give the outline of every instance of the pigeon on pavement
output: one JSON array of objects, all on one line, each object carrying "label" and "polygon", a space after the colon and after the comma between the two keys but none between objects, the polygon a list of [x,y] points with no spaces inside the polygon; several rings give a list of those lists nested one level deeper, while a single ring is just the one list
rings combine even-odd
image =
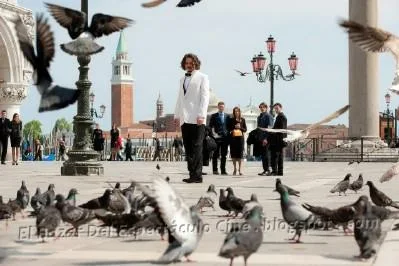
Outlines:
[{"label": "pigeon on pavement", "polygon": [[21,187],[17,192],[16,200],[17,200],[22,210],[26,209],[29,203],[30,199],[30,195],[25,183],[25,181],[22,181]]},{"label": "pigeon on pavement", "polygon": [[346,191],[349,187],[350,183],[350,177],[353,176],[349,173],[348,173],[343,180],[336,184],[330,191],[330,193],[333,193],[338,192],[340,197],[341,193],[344,193],[345,197],[346,195]]},{"label": "pigeon on pavement", "polygon": [[50,29],[50,27],[46,20],[44,20],[42,15],[38,15],[36,19],[36,56],[33,45],[30,39],[26,28],[19,16],[15,26],[20,47],[20,48],[24,56],[32,66],[34,70],[33,76],[36,86],[41,97],[39,108],[39,112],[58,110],[75,103],[81,91],[78,90],[62,87],[54,83],[48,69],[55,53],[53,33]]},{"label": "pigeon on pavement", "polygon": [[6,220],[6,224],[5,225],[7,229],[8,225],[8,220],[13,214],[13,212],[10,206],[9,205],[4,203],[3,200],[2,196],[0,196],[0,220],[4,219]]},{"label": "pigeon on pavement", "polygon": [[79,205],[79,207],[89,209],[108,209],[110,203],[110,199],[111,193],[112,193],[110,189],[106,189],[103,195],[102,196],[91,200],[83,204]]},{"label": "pigeon on pavement", "polygon": [[399,95],[399,38],[391,33],[378,28],[360,24],[354,21],[348,20],[341,20],[339,24],[342,27],[346,29],[350,40],[358,45],[358,46],[365,51],[381,53],[379,52],[390,52],[395,59],[396,63],[395,76],[391,86],[390,91],[394,92]]},{"label": "pigeon on pavement", "polygon": [[65,201],[69,204],[73,206],[76,206],[76,195],[79,194],[76,188],[71,188],[69,192],[67,197]]},{"label": "pigeon on pavement", "polygon": [[80,55],[89,55],[101,52],[105,48],[95,43],[93,39],[101,37],[104,35],[108,35],[121,30],[131,25],[134,21],[130,19],[121,17],[112,16],[100,13],[94,14],[90,26],[87,25],[87,15],[83,12],[57,5],[46,3],[47,8],[57,22],[62,26],[67,29],[70,36],[74,41],[61,45],[61,49],[68,54],[79,56]]},{"label": "pigeon on pavement", "polygon": [[390,206],[399,209],[399,204],[395,202],[381,191],[376,188],[372,181],[367,181],[366,183],[369,187],[371,201],[378,206],[385,207]]},{"label": "pigeon on pavement", "polygon": [[55,199],[57,202],[55,206],[60,211],[61,215],[63,221],[69,223],[74,227],[75,231],[75,236],[78,236],[78,230],[79,226],[80,226],[87,223],[96,218],[93,210],[86,209],[74,206],[69,204],[65,199],[63,195],[59,194],[57,194]]},{"label": "pigeon on pavement", "polygon": [[277,191],[277,188],[278,184],[281,184],[287,189],[289,195],[291,195],[299,197],[300,192],[287,186],[287,185],[282,184],[281,179],[279,178],[277,178],[276,181],[276,189],[273,191]]},{"label": "pigeon on pavement", "polygon": [[232,188],[230,187],[229,187],[226,189],[228,193],[227,196],[227,200],[235,214],[235,218],[238,214],[238,213],[242,213],[244,208],[245,202],[244,200],[235,196]]},{"label": "pigeon on pavement", "polygon": [[235,257],[243,256],[244,260],[245,266],[247,265],[247,261],[250,256],[257,251],[262,243],[263,239],[263,232],[261,227],[263,218],[262,216],[263,212],[261,206],[255,206],[250,212],[245,222],[241,225],[234,226],[227,235],[221,248],[219,252],[219,256],[230,259],[230,265],[233,265],[233,261]]},{"label": "pigeon on pavement", "polygon": [[33,209],[34,210],[33,213],[38,213],[42,205],[40,201],[39,200],[41,197],[41,191],[39,187],[36,190],[35,194],[31,197],[31,201],[30,202],[31,206]]},{"label": "pigeon on pavement", "polygon": [[261,208],[261,209],[263,213],[263,208],[261,204],[259,202],[256,194],[252,194],[250,200],[251,201],[245,202],[242,213],[243,213],[242,217],[245,219],[247,218],[253,208],[257,207],[257,206]]},{"label": "pigeon on pavement", "polygon": [[280,194],[280,203],[283,217],[287,224],[294,227],[296,231],[295,235],[289,240],[295,240],[295,237],[298,236],[296,243],[301,243],[300,239],[301,235],[303,229],[306,229],[314,226],[314,222],[318,219],[310,212],[301,206],[297,205],[295,202],[290,199],[287,189],[281,184],[277,185],[277,190]]},{"label": "pigeon on pavement", "polygon": [[203,195],[202,195],[197,203],[196,207],[202,212],[202,209],[205,207],[209,207],[215,210],[214,205],[216,201],[217,197],[217,192],[215,191],[215,187],[212,183],[208,188],[207,192]]},{"label": "pigeon on pavement", "polygon": [[44,241],[44,237],[50,235],[55,232],[56,229],[59,225],[62,219],[60,211],[55,207],[52,200],[51,201],[51,196],[50,194],[46,194],[47,199],[46,204],[43,209],[42,207],[37,215],[36,220],[37,235],[38,237],[42,237],[43,243]]},{"label": "pigeon on pavement", "polygon": [[357,243],[360,249],[360,253],[359,257],[363,259],[368,259],[376,254],[376,247],[381,236],[381,221],[372,211],[372,206],[367,197],[365,196],[358,200],[355,206],[356,212],[354,219],[354,236]]},{"label": "pigeon on pavement", "polygon": [[231,206],[230,202],[227,198],[225,194],[225,193],[224,189],[220,189],[219,200],[219,207],[224,210],[229,212],[228,213],[226,216],[230,216],[230,214],[233,210]]},{"label": "pigeon on pavement", "polygon": [[264,128],[260,128],[258,129],[272,133],[283,133],[287,134],[287,137],[283,139],[285,140],[284,141],[289,143],[300,139],[304,139],[308,137],[309,134],[313,129],[318,127],[323,124],[327,123],[340,116],[348,110],[350,106],[346,105],[328,116],[320,121],[309,126],[303,130],[296,130],[280,129]]},{"label": "pigeon on pavement", "polygon": [[349,189],[355,191],[357,194],[357,191],[361,189],[363,186],[363,175],[361,174],[360,173],[358,179],[354,181],[349,185]]}]

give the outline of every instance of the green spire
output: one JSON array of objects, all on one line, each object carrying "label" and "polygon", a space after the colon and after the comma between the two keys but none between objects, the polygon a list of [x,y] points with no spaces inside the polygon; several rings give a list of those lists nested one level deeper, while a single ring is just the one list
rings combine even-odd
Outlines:
[{"label": "green spire", "polygon": [[116,53],[117,55],[120,54],[127,53],[126,41],[125,40],[123,30],[122,32],[121,30],[119,39]]}]

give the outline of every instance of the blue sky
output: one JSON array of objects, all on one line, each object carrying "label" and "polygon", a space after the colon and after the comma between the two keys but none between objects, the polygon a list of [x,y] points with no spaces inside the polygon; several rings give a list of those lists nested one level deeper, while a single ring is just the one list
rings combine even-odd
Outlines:
[{"label": "blue sky", "polygon": [[[290,0],[271,1],[261,0],[204,0],[192,8],[176,8],[177,1],[170,0],[157,8],[145,9],[141,7],[142,0],[89,0],[89,18],[96,12],[128,17],[136,20],[136,24],[124,31],[130,58],[133,62],[134,92],[134,116],[135,122],[155,117],[155,102],[160,91],[162,96],[166,113],[173,112],[177,95],[179,78],[184,74],[178,66],[182,56],[188,52],[196,53],[202,61],[202,71],[209,75],[211,87],[220,99],[224,100],[228,107],[248,105],[251,95],[256,105],[262,101],[269,102],[270,93],[269,84],[258,83],[254,75],[241,77],[233,69],[251,71],[250,61],[253,55],[261,51],[265,54],[265,41],[271,33],[275,38],[277,51],[274,56],[275,62],[281,65],[285,73],[289,75],[288,58],[293,50],[299,58],[298,72],[302,75],[290,82],[279,80],[275,82],[275,101],[283,103],[289,124],[314,122],[348,103],[348,37],[337,25],[337,18],[348,18],[348,0],[325,1],[315,0],[294,1]],[[89,75],[96,98],[95,105],[105,104],[108,108],[104,118],[99,121],[102,128],[109,129],[111,122],[111,62],[116,50],[119,34],[114,34],[97,40],[106,49],[101,53],[92,57]],[[71,120],[76,113],[76,104],[63,110],[43,113],[38,113],[39,96],[35,87],[31,87],[27,98],[22,105],[21,114],[24,121],[38,119],[42,121],[45,133],[49,131],[58,117],[65,117]],[[57,47],[55,59],[51,66],[51,72],[54,80],[61,85],[74,87],[78,74],[76,58],[66,54]],[[379,26],[399,35],[399,22],[398,18],[399,2],[395,0],[379,1]],[[384,96],[393,79],[394,61],[390,54],[381,54],[380,59],[379,81],[380,99],[380,109],[385,108]],[[50,18],[57,44],[70,41],[67,31]],[[18,0],[20,5],[30,9],[35,13],[45,11],[43,1],[39,0]],[[80,0],[47,0],[49,2],[80,10]],[[347,114],[333,122],[347,124]],[[393,96],[392,106],[398,106],[399,100]]]}]

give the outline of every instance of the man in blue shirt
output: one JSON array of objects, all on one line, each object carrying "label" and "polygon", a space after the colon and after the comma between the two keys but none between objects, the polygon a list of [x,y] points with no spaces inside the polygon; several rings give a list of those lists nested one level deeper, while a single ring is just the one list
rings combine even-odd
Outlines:
[{"label": "man in blue shirt", "polygon": [[217,149],[214,151],[212,161],[213,170],[213,174],[217,175],[219,174],[218,170],[217,161],[220,153],[221,163],[220,167],[222,175],[227,175],[226,168],[226,159],[228,147],[228,132],[226,124],[230,116],[224,112],[224,106],[225,108],[224,102],[218,102],[218,112],[211,115],[209,125],[212,131],[217,144]]},{"label": "man in blue shirt", "polygon": [[[262,135],[261,139],[262,143],[261,158],[262,160],[263,172],[259,173],[258,175],[262,176],[269,175],[270,171],[269,170],[269,144],[267,140],[267,135],[268,133],[266,131],[262,131]],[[257,127],[260,128],[269,128],[273,127],[273,117],[269,114],[268,109],[268,107],[266,103],[263,102],[259,104],[260,114],[257,119]]]}]

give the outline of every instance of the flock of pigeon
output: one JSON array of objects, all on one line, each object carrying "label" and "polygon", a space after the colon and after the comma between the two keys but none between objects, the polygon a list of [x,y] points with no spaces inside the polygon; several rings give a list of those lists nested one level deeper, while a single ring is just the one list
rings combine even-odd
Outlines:
[{"label": "flock of pigeon", "polygon": [[[169,245],[157,262],[166,264],[179,261],[184,257],[190,262],[189,255],[194,252],[204,233],[204,223],[200,215],[206,207],[215,210],[218,196],[215,187],[212,183],[195,205],[189,207],[184,200],[169,183],[169,176],[164,179],[158,176],[153,181],[152,187],[133,181],[126,189],[121,189],[120,183],[104,191],[103,195],[77,206],[76,198],[79,192],[73,187],[65,198],[62,194],[55,195],[55,185],[51,183],[43,194],[38,187],[35,194],[31,197],[24,181],[17,193],[16,199],[5,203],[0,195],[0,219],[5,219],[7,229],[9,219],[20,213],[24,217],[24,212],[30,203],[33,210],[30,215],[36,217],[37,237],[43,240],[49,236],[57,237],[56,231],[62,222],[71,224],[72,228],[68,231],[74,232],[74,237],[79,235],[79,227],[96,219],[101,222],[101,226],[107,226],[115,228],[118,234],[123,230],[128,230],[136,237],[141,230],[154,230],[160,234],[162,241],[167,231]],[[354,203],[334,209],[304,203],[300,205],[290,197],[300,197],[300,192],[285,185],[277,177],[275,190],[280,194],[280,203],[283,220],[295,230],[292,240],[300,244],[302,230],[330,230],[342,225],[345,235],[350,231],[349,223],[353,222],[355,239],[360,249],[360,258],[367,259],[376,254],[376,246],[381,236],[381,221],[399,218],[399,211],[392,211],[384,207],[393,207],[399,209],[399,205],[382,192],[370,181],[365,182],[369,187],[371,201],[376,205],[372,205],[367,196],[363,195]],[[231,266],[235,257],[244,256],[245,266],[250,255],[256,252],[262,243],[264,233],[262,227],[265,221],[265,216],[262,205],[258,201],[256,194],[252,194],[250,200],[244,200],[236,196],[232,188],[220,189],[219,198],[219,207],[227,212],[226,217],[242,215],[243,222],[233,223],[219,251],[219,256],[230,259]],[[350,183],[351,174],[347,174],[344,179],[334,186],[329,192],[346,195],[347,190],[359,191],[363,186],[363,177],[361,173],[355,182]],[[179,230],[179,228],[192,228],[189,230]],[[142,193],[135,193],[136,189]]]}]

